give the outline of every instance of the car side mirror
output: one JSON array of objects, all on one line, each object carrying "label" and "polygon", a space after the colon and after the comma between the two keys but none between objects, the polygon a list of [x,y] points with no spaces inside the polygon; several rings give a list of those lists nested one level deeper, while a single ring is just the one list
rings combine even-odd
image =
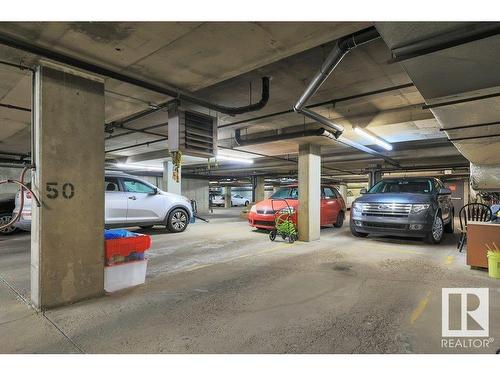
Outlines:
[{"label": "car side mirror", "polygon": [[451,195],[452,193],[450,189],[446,188],[440,188],[438,192],[438,195]]},{"label": "car side mirror", "polygon": [[361,190],[360,188],[360,194],[366,194],[367,193],[367,189],[366,188],[362,188]]},{"label": "car side mirror", "polygon": [[150,195],[157,195],[159,191],[158,188],[154,188],[153,192],[150,193]]}]

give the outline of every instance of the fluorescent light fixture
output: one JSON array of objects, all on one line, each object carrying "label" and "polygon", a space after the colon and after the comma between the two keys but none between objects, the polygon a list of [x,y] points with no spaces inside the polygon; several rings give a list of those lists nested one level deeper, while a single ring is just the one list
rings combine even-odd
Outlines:
[{"label": "fluorescent light fixture", "polygon": [[354,131],[360,135],[371,140],[371,141],[389,151],[393,149],[392,145],[381,138],[359,127],[354,127]]},{"label": "fluorescent light fixture", "polygon": [[163,171],[162,167],[151,166],[145,165],[139,165],[120,163],[116,163],[116,167],[120,169],[130,170],[134,170],[153,171]]},{"label": "fluorescent light fixture", "polygon": [[253,160],[252,159],[248,159],[237,157],[222,155],[219,152],[216,157],[217,160],[228,161],[236,162],[240,163],[249,164],[253,164]]}]

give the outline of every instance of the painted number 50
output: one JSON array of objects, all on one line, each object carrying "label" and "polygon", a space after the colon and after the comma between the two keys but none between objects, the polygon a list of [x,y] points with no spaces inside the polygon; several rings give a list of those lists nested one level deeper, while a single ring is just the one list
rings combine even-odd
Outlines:
[{"label": "painted number 50", "polygon": [[[46,184],[46,194],[47,198],[51,199],[55,199],[59,197],[59,187],[57,182],[49,182],[47,183]],[[61,187],[61,195],[66,199],[71,199],[74,197],[75,193],[75,189],[73,184],[68,182],[65,182]]]}]

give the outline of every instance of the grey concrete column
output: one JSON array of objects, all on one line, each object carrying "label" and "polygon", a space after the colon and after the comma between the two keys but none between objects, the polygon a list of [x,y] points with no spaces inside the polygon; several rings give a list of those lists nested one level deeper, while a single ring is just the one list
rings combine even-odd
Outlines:
[{"label": "grey concrete column", "polygon": [[229,208],[231,207],[231,203],[232,199],[231,200],[232,195],[231,192],[231,188],[230,186],[226,186],[225,189],[225,208]]},{"label": "grey concrete column", "polygon": [[181,195],[181,181],[182,177],[181,168],[179,171],[179,183],[173,179],[174,164],[170,160],[163,163],[163,183],[165,191],[176,194]]},{"label": "grey concrete column", "polygon": [[373,186],[382,179],[382,172],[379,170],[373,170],[369,172],[369,187],[371,188]]},{"label": "grey concrete column", "polygon": [[42,202],[38,209],[33,201],[31,248],[31,298],[35,306],[44,309],[104,294],[103,274],[104,270],[104,125],[104,85],[102,81],[56,69],[42,66],[35,72],[34,103],[35,118],[34,141],[34,162],[37,168],[32,177],[33,189]]},{"label": "grey concrete column", "polygon": [[264,176],[258,176],[256,177],[255,190],[255,202],[257,202],[261,201],[265,199],[265,181]]},{"label": "grey concrete column", "polygon": [[342,183],[342,184],[339,185],[339,192],[342,197],[346,203],[347,201],[347,184]]},{"label": "grey concrete column", "polygon": [[298,226],[299,240],[304,241],[311,241],[320,239],[320,212],[321,180],[321,165],[320,146],[313,144],[304,144],[299,146],[298,178],[299,196]]}]

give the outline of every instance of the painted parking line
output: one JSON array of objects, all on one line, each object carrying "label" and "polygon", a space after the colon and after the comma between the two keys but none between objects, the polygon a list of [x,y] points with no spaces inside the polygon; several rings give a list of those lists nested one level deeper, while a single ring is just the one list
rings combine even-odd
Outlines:
[{"label": "painted parking line", "polygon": [[430,296],[431,296],[431,292],[429,291],[424,298],[420,301],[418,305],[412,313],[410,317],[410,320],[411,324],[414,324],[416,320],[420,317],[426,308],[428,304]]},{"label": "painted parking line", "polygon": [[451,265],[454,261],[454,256],[450,255],[446,257],[444,262],[446,266],[447,265]]}]

